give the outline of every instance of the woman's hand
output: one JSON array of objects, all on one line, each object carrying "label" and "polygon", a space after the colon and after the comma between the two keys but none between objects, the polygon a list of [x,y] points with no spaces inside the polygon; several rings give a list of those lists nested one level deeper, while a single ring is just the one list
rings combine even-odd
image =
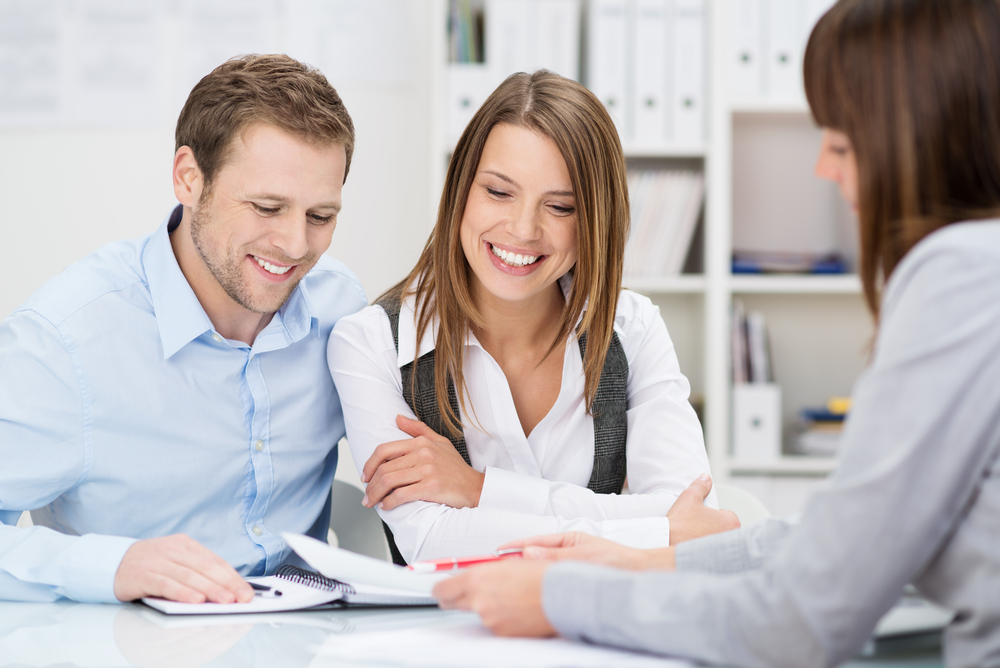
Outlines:
[{"label": "woman's hand", "polygon": [[545,637],[557,635],[545,616],[542,607],[542,583],[545,572],[550,564],[537,561],[509,560],[472,567],[435,585],[432,593],[442,608],[469,610],[478,613],[484,624],[496,634],[502,636]]},{"label": "woman's hand", "polygon": [[738,518],[733,512],[725,510],[715,510],[704,505],[704,501],[713,486],[709,474],[701,474],[687,489],[682,492],[666,514],[670,522],[670,546],[703,536],[739,528],[741,526]]},{"label": "woman's hand", "polygon": [[367,486],[363,504],[369,508],[381,504],[381,509],[388,510],[411,501],[420,500],[442,504],[457,508],[478,506],[485,475],[469,466],[448,439],[438,434],[421,422],[397,414],[396,423],[399,428],[414,438],[384,443],[378,446],[362,468],[362,480]]},{"label": "woman's hand", "polygon": [[627,547],[606,539],[579,532],[571,532],[534,537],[511,542],[501,546],[500,549],[521,547],[523,558],[531,560],[575,560],[629,570],[674,569],[674,551],[673,547],[645,550]]},{"label": "woman's hand", "polygon": [[515,541],[502,545],[500,549],[511,548],[523,548],[523,556],[527,559],[542,560],[562,560],[569,559],[629,570],[665,569],[672,570],[675,566],[674,544],[701,536],[737,528],[741,525],[735,513],[705,507],[704,501],[712,487],[711,478],[705,473],[694,481],[678,498],[667,513],[670,523],[670,547],[645,550],[627,547],[605,539],[578,532],[539,536]]}]

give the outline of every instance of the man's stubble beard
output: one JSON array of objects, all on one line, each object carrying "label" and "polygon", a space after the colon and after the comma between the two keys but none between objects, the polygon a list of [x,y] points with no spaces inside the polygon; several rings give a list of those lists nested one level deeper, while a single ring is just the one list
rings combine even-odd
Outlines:
[{"label": "man's stubble beard", "polygon": [[[265,314],[276,312],[287,300],[305,273],[301,274],[299,278],[289,281],[283,294],[279,293],[280,299],[275,298],[276,303],[262,304],[254,297],[250,288],[250,280],[243,273],[243,262],[247,254],[256,254],[251,251],[237,256],[234,248],[226,247],[222,252],[224,257],[216,257],[206,235],[207,230],[211,228],[213,222],[205,210],[210,194],[204,193],[197,206],[192,208],[191,231],[192,241],[199,255],[216,280],[230,298],[245,309],[254,313]],[[301,264],[314,262],[308,257]]]}]

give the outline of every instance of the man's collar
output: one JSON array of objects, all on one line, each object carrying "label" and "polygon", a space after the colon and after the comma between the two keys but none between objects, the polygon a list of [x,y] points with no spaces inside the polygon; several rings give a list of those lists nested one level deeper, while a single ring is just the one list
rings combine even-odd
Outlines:
[{"label": "man's collar", "polygon": [[[181,270],[172,249],[169,235],[179,224],[183,209],[179,204],[156,231],[144,249],[142,259],[165,359],[169,358],[190,342],[203,334],[215,330],[212,323]],[[257,338],[253,347],[260,352],[281,348],[306,336],[311,329],[314,316],[304,279]]]},{"label": "man's collar", "polygon": [[202,334],[213,329],[212,324],[182,272],[173,253],[168,230],[176,228],[182,214],[182,206],[178,205],[156,231],[143,251],[142,263],[144,268],[163,349],[164,359],[168,359],[185,345]]}]

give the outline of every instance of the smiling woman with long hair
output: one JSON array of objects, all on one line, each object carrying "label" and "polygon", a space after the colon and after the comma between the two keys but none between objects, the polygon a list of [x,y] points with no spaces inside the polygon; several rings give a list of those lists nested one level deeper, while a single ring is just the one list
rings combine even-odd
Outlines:
[{"label": "smiling woman with long hair", "polygon": [[[509,76],[478,110],[457,144],[447,174],[436,226],[410,275],[366,310],[342,321],[329,342],[329,366],[342,401],[351,450],[367,486],[366,504],[377,508],[390,529],[395,562],[490,552],[503,541],[551,530],[578,530],[640,546],[663,546],[691,536],[687,527],[728,528],[736,517],[704,506],[716,504],[706,482],[687,504],[671,505],[708,466],[700,425],[688,400],[689,388],[658,310],[648,299],[621,288],[623,255],[630,221],[625,162],[613,122],[598,99],[582,85],[546,71]],[[627,475],[630,495],[621,495]]]},{"label": "smiling woman with long hair", "polygon": [[[842,0],[817,22],[805,52],[805,83],[810,109],[824,133],[816,174],[835,181],[859,215],[862,283],[879,325],[872,359],[855,387],[853,408],[844,430],[837,470],[809,501],[798,525],[774,519],[656,551],[633,550],[575,533],[531,539],[524,561],[475,568],[439,585],[435,591],[444,606],[476,609],[490,627],[503,634],[566,636],[728,665],[751,666],[828,666],[842,662],[860,649],[882,614],[892,606],[908,583],[957,613],[945,632],[944,660],[949,667],[1000,666],[1000,64],[1000,0]],[[602,564],[548,563],[546,559],[586,560]]]}]

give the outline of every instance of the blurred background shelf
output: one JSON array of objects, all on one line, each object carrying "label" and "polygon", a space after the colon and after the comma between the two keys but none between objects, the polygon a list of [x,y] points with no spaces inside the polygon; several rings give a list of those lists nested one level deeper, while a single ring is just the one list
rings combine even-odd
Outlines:
[{"label": "blurred background shelf", "polygon": [[785,476],[789,475],[816,476],[825,476],[836,468],[836,458],[789,455],[784,455],[779,459],[767,462],[751,461],[744,461],[733,458],[728,459],[728,469],[731,475],[774,475]]},{"label": "blurred background shelf", "polygon": [[861,290],[860,278],[855,274],[831,275],[731,275],[729,288],[733,294],[838,294],[845,295],[860,294]]},{"label": "blurred background shelf", "polygon": [[651,276],[625,275],[623,279],[623,286],[634,291],[646,294],[699,294],[705,290],[706,280],[705,275],[688,275],[666,276],[659,277]]}]

